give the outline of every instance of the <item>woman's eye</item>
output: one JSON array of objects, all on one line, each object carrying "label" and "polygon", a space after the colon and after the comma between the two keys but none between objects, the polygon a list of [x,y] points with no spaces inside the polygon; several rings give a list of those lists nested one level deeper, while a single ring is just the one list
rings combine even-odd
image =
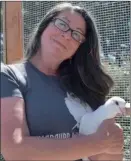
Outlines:
[{"label": "woman's eye", "polygon": [[66,27],[67,25],[65,23],[61,22],[58,24],[62,27]]},{"label": "woman's eye", "polygon": [[75,32],[74,31],[73,36],[74,38],[78,40],[80,39],[80,34]]}]

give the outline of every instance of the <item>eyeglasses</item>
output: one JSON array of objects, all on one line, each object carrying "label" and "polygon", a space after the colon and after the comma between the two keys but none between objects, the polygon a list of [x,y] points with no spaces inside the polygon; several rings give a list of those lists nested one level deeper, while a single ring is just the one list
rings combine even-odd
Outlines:
[{"label": "eyeglasses", "polygon": [[77,31],[70,28],[68,24],[64,21],[58,18],[55,18],[53,21],[55,26],[62,31],[66,32],[70,30],[71,31],[71,35],[73,39],[80,43],[83,43],[85,40],[85,38],[83,34]]}]

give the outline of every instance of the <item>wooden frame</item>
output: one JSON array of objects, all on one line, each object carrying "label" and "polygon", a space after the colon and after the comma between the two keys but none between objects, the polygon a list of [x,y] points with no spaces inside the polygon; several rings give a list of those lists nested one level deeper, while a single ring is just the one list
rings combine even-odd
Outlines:
[{"label": "wooden frame", "polygon": [[10,64],[14,62],[19,61],[23,56],[23,38],[22,21],[22,2],[19,1],[15,2],[11,1],[13,2],[5,1],[7,2],[3,2],[4,12],[4,31],[4,57],[5,55],[4,61],[5,63]]}]

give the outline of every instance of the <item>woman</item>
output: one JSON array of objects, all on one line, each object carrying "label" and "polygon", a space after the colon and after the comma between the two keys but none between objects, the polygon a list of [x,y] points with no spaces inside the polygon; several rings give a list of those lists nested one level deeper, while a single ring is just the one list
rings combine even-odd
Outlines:
[{"label": "woman", "polygon": [[[97,132],[89,136],[75,135],[78,130],[74,128],[76,124],[75,120],[68,110],[63,99],[67,96],[67,92],[78,98],[84,103],[88,102],[94,111],[96,109],[105,102],[105,98],[113,84],[112,79],[102,71],[99,55],[99,48],[98,35],[94,24],[88,13],[83,9],[77,6],[66,3],[56,6],[48,12],[38,26],[28,47],[24,61],[20,63],[11,65],[2,65],[1,78],[2,82],[1,89],[1,109],[2,123],[1,127],[2,147],[2,153],[6,160],[75,160],[83,158],[83,156],[87,156],[92,160],[97,160],[104,157],[108,159],[112,157],[119,161],[122,156],[123,138],[122,129],[115,125],[114,120],[107,120],[103,122]],[[107,136],[107,131],[111,135]],[[104,155],[105,152],[110,155]]]}]

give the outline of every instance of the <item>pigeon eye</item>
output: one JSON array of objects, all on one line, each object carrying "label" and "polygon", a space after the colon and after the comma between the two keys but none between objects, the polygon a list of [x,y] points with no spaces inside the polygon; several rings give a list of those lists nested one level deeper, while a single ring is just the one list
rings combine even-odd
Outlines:
[{"label": "pigeon eye", "polygon": [[119,105],[118,101],[115,101],[115,104],[118,105]]}]

